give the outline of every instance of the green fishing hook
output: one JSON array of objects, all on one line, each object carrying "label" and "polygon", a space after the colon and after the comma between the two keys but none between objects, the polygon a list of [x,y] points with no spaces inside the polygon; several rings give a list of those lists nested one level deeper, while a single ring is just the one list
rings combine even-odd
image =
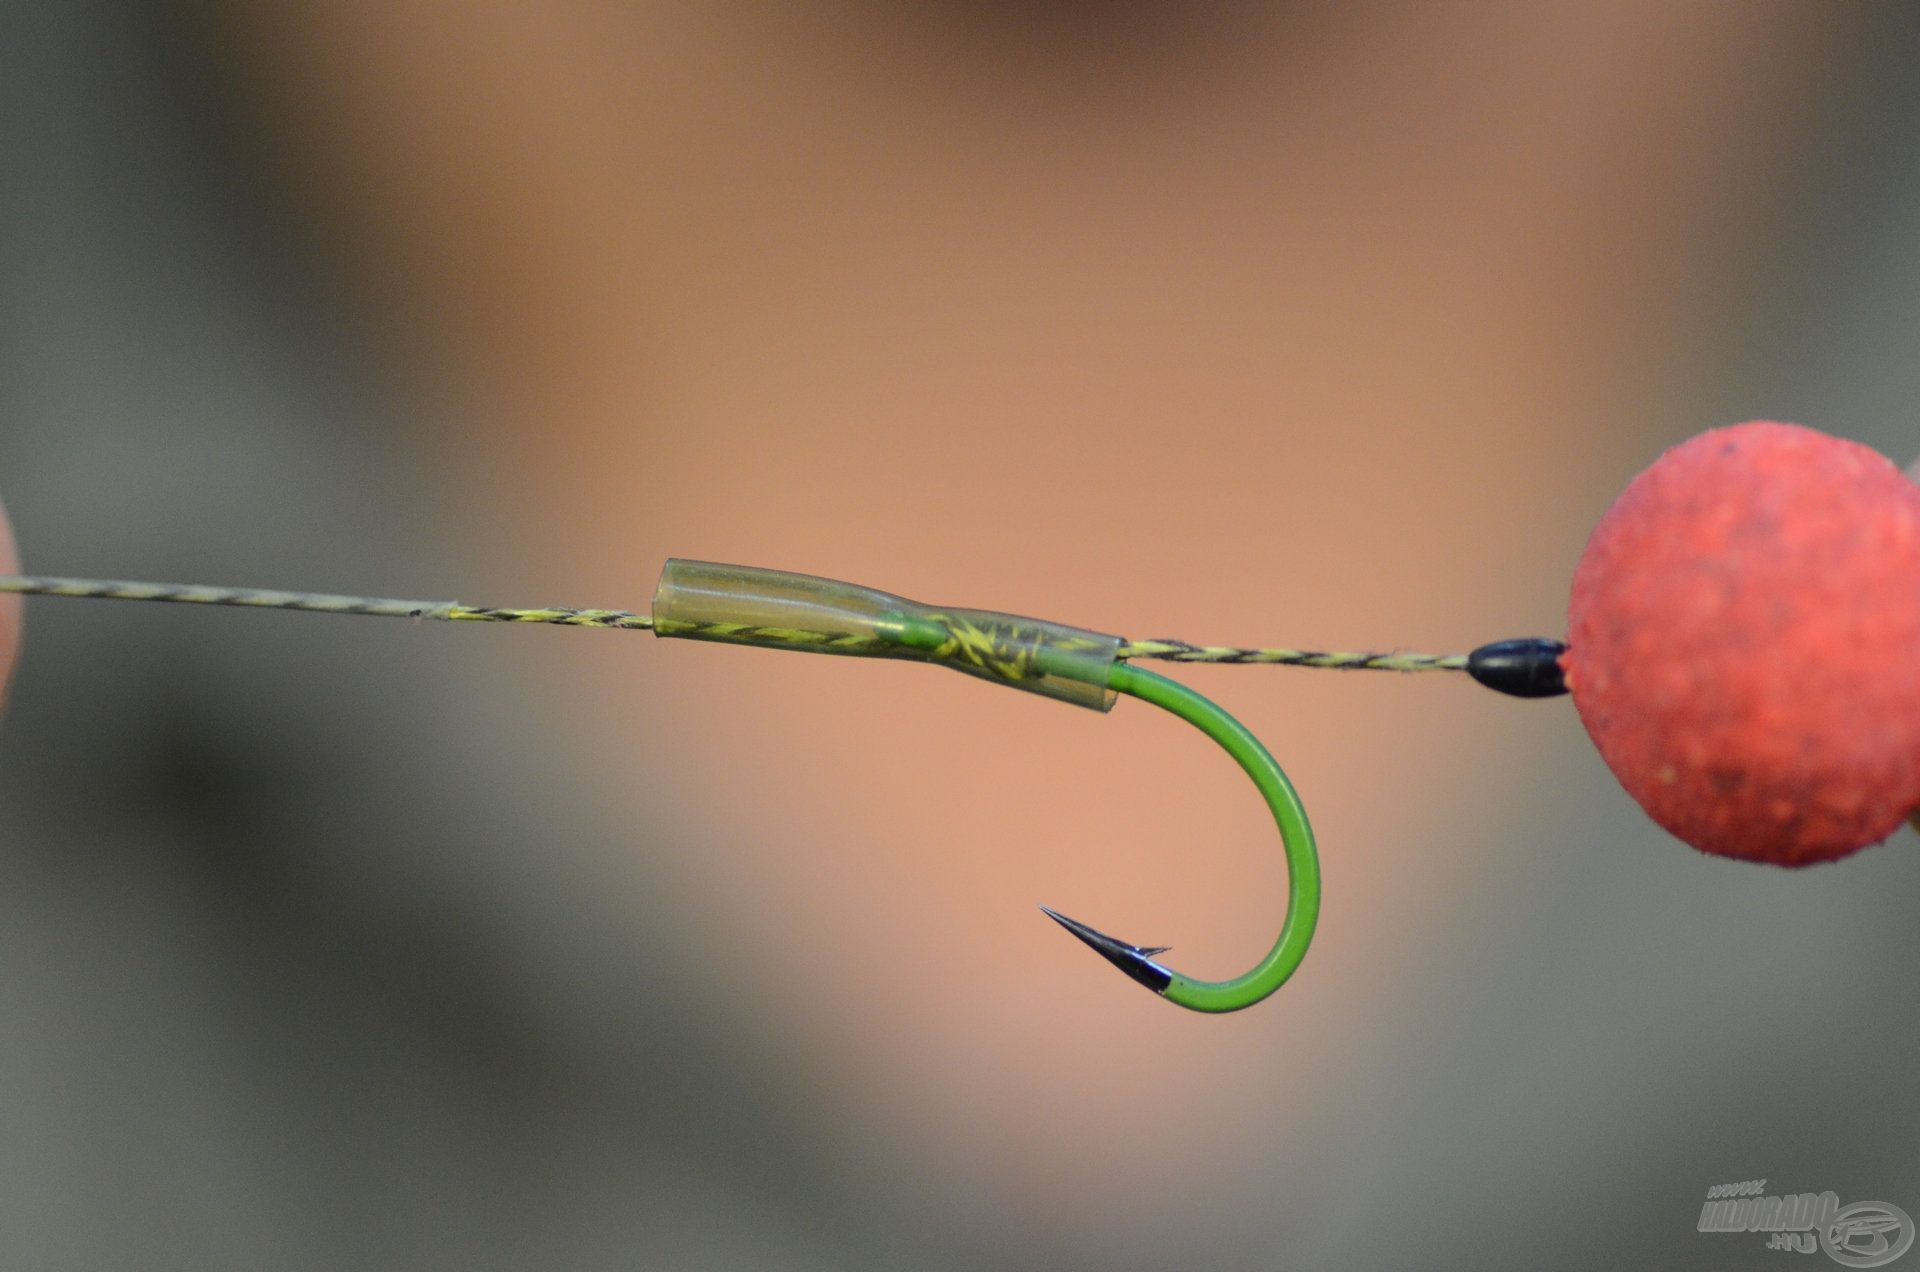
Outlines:
[{"label": "green fishing hook", "polygon": [[[1291,781],[1266,747],[1237,719],[1195,689],[1116,659],[1105,667],[1104,688],[1156,705],[1195,726],[1225,750],[1251,778],[1271,812],[1282,838],[1289,879],[1287,909],[1275,946],[1251,971],[1218,983],[1194,979],[1153,961],[1169,947],[1134,947],[1043,905],[1041,910],[1138,983],[1178,1005],[1200,1012],[1225,1013],[1253,1006],[1281,987],[1301,964],[1314,935],[1320,906],[1321,879],[1315,838],[1303,806]],[[1110,638],[1002,615],[960,615],[951,610],[916,616],[898,612],[911,603],[890,596],[872,605],[883,612],[874,626],[884,637],[937,657],[967,643],[958,631],[980,630],[980,646],[999,649],[1009,664],[1002,674],[1011,682],[1049,672],[1070,678],[1083,669],[1087,651],[1081,646]],[[679,568],[706,569],[699,563],[669,562],[669,575]],[[1032,664],[1020,662],[1021,641],[1027,641]],[[837,584],[834,601],[846,599]],[[820,615],[809,614],[808,621],[818,626]]]},{"label": "green fishing hook", "polygon": [[1110,688],[1156,705],[1191,723],[1221,746],[1251,778],[1272,814],[1281,835],[1288,873],[1287,907],[1278,938],[1269,953],[1249,972],[1224,982],[1199,981],[1163,966],[1152,957],[1168,948],[1131,946],[1044,906],[1043,911],[1139,983],[1179,1006],[1202,1012],[1221,1013],[1240,1010],[1259,1002],[1284,985],[1301,963],[1312,940],[1320,910],[1321,880],[1315,838],[1304,808],[1288,776],[1257,737],[1222,708],[1193,689],[1146,670],[1116,662],[1107,681]]},{"label": "green fishing hook", "polygon": [[927,661],[1001,684],[1105,712],[1122,693],[1158,706],[1200,729],[1236,761],[1260,791],[1281,835],[1288,874],[1287,907],[1275,945],[1251,971],[1227,981],[1198,981],[1155,961],[1168,948],[1132,946],[1044,906],[1045,913],[1137,982],[1179,1006],[1206,1013],[1236,1012],[1268,997],[1295,973],[1311,944],[1320,910],[1321,878],[1314,834],[1295,788],[1266,747],[1231,715],[1197,691],[1128,663],[1129,659],[1347,669],[1466,672],[1488,688],[1523,698],[1564,694],[1559,642],[1537,639],[1494,642],[1465,655],[1342,652],[1196,645],[1170,640],[1126,642],[1116,636],[997,612],[934,607],[856,585],[779,571],[674,559],[664,567],[650,613],[611,609],[491,608],[435,601],[43,576],[0,576],[0,593],[166,602],[454,621],[534,623],[650,631],[656,635],[825,654]]}]

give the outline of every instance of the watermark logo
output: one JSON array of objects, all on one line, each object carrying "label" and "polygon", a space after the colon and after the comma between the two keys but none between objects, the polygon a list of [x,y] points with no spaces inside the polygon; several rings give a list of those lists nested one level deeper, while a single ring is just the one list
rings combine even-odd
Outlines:
[{"label": "watermark logo", "polygon": [[1843,1267],[1862,1269],[1882,1267],[1903,1256],[1914,1243],[1916,1232],[1914,1221],[1902,1208],[1880,1201],[1860,1201],[1842,1207],[1835,1192],[1766,1195],[1766,1179],[1714,1186],[1708,1190],[1698,1225],[1700,1233],[1769,1233],[1766,1249],[1811,1254],[1818,1248]]}]

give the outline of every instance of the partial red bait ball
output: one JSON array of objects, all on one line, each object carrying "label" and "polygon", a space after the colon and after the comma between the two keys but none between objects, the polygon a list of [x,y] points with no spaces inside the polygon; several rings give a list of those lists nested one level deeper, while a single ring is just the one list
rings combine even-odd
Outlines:
[{"label": "partial red bait ball", "polygon": [[1834,860],[1887,837],[1920,803],[1920,488],[1877,451],[1796,425],[1754,421],[1705,433],[1670,450],[1632,482],[1597,525],[1574,576],[1564,668],[1581,719],[1617,779],[1659,824],[1702,851],[1789,866]]}]

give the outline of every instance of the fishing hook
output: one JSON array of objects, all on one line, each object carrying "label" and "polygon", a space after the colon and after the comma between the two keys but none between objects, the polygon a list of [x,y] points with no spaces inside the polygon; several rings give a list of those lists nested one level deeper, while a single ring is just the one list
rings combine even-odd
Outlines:
[{"label": "fishing hook", "polygon": [[1278,938],[1269,953],[1251,970],[1227,981],[1199,981],[1162,965],[1153,958],[1168,948],[1132,946],[1042,905],[1044,912],[1134,980],[1177,1005],[1201,1012],[1222,1013],[1243,1009],[1261,1001],[1282,986],[1300,965],[1313,938],[1320,908],[1321,880],[1315,838],[1305,810],[1289,778],[1264,745],[1239,721],[1196,690],[1148,671],[1116,662],[1107,683],[1110,688],[1158,706],[1195,726],[1222,747],[1251,778],[1272,814],[1282,839],[1288,874],[1287,906]]}]

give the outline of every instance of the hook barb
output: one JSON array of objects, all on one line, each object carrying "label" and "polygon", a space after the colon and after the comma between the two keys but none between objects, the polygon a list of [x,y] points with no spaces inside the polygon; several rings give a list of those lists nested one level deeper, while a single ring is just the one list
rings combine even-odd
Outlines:
[{"label": "hook barb", "polygon": [[1135,981],[1156,993],[1163,993],[1171,983],[1172,972],[1152,961],[1152,956],[1165,952],[1169,947],[1137,947],[1119,940],[1041,904],[1043,912]]}]

